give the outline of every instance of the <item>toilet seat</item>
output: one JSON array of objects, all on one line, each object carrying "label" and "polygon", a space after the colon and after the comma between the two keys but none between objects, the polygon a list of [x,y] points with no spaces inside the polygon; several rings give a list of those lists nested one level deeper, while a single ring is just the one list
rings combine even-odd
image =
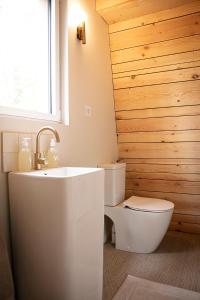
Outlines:
[{"label": "toilet seat", "polygon": [[128,208],[134,210],[148,212],[156,213],[165,212],[174,209],[174,205],[172,202],[165,200],[158,199],[152,198],[150,198],[135,196],[130,197],[130,198],[123,202],[122,206],[125,208]]}]

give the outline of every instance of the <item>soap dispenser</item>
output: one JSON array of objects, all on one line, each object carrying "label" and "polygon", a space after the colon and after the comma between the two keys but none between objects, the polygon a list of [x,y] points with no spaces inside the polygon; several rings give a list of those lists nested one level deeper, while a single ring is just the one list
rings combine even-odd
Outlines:
[{"label": "soap dispenser", "polygon": [[50,141],[49,148],[47,154],[48,168],[53,168],[58,167],[58,156],[56,148],[56,142],[54,138],[53,137]]},{"label": "soap dispenser", "polygon": [[31,171],[32,167],[32,155],[31,151],[30,142],[31,138],[27,137],[23,137],[21,140],[21,143],[20,148],[18,154],[18,170],[21,172]]}]

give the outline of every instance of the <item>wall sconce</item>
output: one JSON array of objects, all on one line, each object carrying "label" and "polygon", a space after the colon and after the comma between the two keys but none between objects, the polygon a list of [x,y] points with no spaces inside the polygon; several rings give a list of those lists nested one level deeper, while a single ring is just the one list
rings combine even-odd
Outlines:
[{"label": "wall sconce", "polygon": [[87,20],[87,16],[85,12],[82,8],[79,3],[76,2],[76,0],[74,0],[69,10],[69,25],[75,29],[76,29],[76,33],[77,37],[78,40],[82,41],[82,44],[86,44],[86,32],[85,25]]},{"label": "wall sconce", "polygon": [[80,22],[82,23],[77,27],[77,38],[82,41],[82,44],[86,44],[86,36],[85,25],[85,21]]}]

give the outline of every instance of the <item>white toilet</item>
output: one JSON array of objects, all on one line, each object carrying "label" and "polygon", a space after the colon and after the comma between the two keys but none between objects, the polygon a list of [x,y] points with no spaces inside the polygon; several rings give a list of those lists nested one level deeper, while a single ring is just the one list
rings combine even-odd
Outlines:
[{"label": "white toilet", "polygon": [[151,253],[158,247],[164,236],[169,226],[174,208],[174,203],[165,200],[132,196],[124,202],[125,192],[125,173],[126,163],[117,163],[115,164],[105,164],[100,166],[105,169],[105,215],[109,217],[113,221],[115,230],[115,242],[116,248],[121,250],[140,253]]}]

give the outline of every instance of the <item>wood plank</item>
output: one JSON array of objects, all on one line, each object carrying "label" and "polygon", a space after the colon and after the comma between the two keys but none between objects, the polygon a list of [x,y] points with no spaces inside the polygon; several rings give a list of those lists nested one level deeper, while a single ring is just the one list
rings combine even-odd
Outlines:
[{"label": "wood plank", "polygon": [[190,1],[190,2],[172,9],[168,9],[156,12],[156,13],[141,16],[141,17],[131,19],[123,21],[124,22],[118,22],[110,25],[109,28],[109,33],[113,33],[119,31],[128,29],[136,27],[143,26],[154,23],[166,20],[173,18],[175,18],[200,11],[200,1]]},{"label": "wood plank", "polygon": [[[111,51],[114,51],[127,48],[150,44],[151,43],[155,43],[159,42],[188,36],[200,33],[200,26],[199,22],[200,16],[198,12],[196,14],[185,16],[175,19],[165,21],[158,23],[152,24],[145,26],[114,33],[110,36],[110,41]],[[173,30],[170,29],[173,28]]]},{"label": "wood plank", "polygon": [[182,143],[128,143],[123,143],[118,145],[119,152],[119,156],[123,158],[178,158],[200,158],[200,143],[196,142],[184,142]]},{"label": "wood plank", "polygon": [[199,62],[195,62],[194,64],[197,64],[197,67],[193,67],[185,69],[177,70],[155,73],[139,75],[134,75],[126,77],[119,78],[113,79],[114,90],[115,89],[122,89],[132,87],[139,87],[155,85],[166,84],[174,82],[180,82],[200,80],[200,69]]},{"label": "wood plank", "polygon": [[195,216],[194,215],[182,214],[174,213],[172,217],[172,221],[170,225],[170,230],[174,230],[183,232],[196,233],[200,233],[200,217],[199,215]]},{"label": "wood plank", "polygon": [[200,131],[198,130],[187,130],[185,131],[172,131],[152,132],[144,132],[124,133],[118,134],[118,143],[147,143],[161,143],[182,142],[200,142]]},{"label": "wood plank", "polygon": [[148,0],[97,0],[96,7],[96,8],[98,12],[105,20],[108,24],[112,24],[118,22],[132,18],[138,17],[144,15],[150,14],[158,11],[176,7],[177,6],[185,4],[190,2],[190,0],[170,0],[166,1]]},{"label": "wood plank", "polygon": [[[126,170],[127,172],[148,173],[164,173],[183,174],[200,174],[200,164],[170,164],[160,164],[136,163],[128,163],[126,166]],[[193,162],[194,163],[195,159]]]},{"label": "wood plank", "polygon": [[172,222],[170,225],[169,230],[173,231],[177,231],[181,232],[190,233],[200,234],[200,224],[196,224],[184,223],[178,224],[180,223]]},{"label": "wood plank", "polygon": [[130,29],[114,33],[110,37],[110,45],[111,51],[114,51],[122,49],[144,45],[151,43],[154,43],[178,38],[192,35],[196,34],[200,34],[200,13],[189,15],[178,18],[164,21],[157,23],[152,24],[141,27]]},{"label": "wood plank", "polygon": [[[113,79],[123,78],[128,77],[130,77],[131,80],[136,78],[137,76],[142,75],[152,74],[153,77],[156,74],[161,73],[161,77],[163,73],[163,72],[179,70],[181,70],[198,67],[200,66],[200,60],[196,60],[198,61],[194,61],[185,63],[177,64],[173,64],[165,66],[150,68],[140,70],[124,72],[115,74],[113,74]],[[178,79],[174,82],[179,81],[179,78],[176,78]]]},{"label": "wood plank", "polygon": [[192,181],[181,181],[165,180],[161,180],[141,179],[126,179],[126,187],[127,189],[131,189],[135,191],[137,190],[148,191],[154,191],[167,192],[184,194],[199,195],[200,198],[200,182]]},{"label": "wood plank", "polygon": [[117,64],[112,66],[113,72],[113,78],[125,77],[126,76],[142,74],[157,72],[159,72],[169,70],[173,70],[181,68],[185,68],[193,66],[192,63],[200,60],[200,50],[195,50],[197,51],[193,51],[171,55],[164,56],[152,58],[141,60],[133,61],[125,63]]},{"label": "wood plank", "polygon": [[147,59],[159,57],[161,56],[174,54],[191,51],[197,50],[199,49],[200,39],[200,35],[194,35],[192,36],[184,37],[173,40],[158,42],[160,43],[149,43],[148,45],[133,47],[135,48],[130,48],[111,52],[111,56],[112,64],[119,64],[127,62]]},{"label": "wood plank", "polygon": [[191,215],[186,214],[174,213],[172,217],[172,222],[181,223],[187,223],[200,224],[200,215],[195,215],[197,216]]},{"label": "wood plank", "polygon": [[114,6],[122,4],[127,2],[129,0],[96,0],[96,9],[97,11],[100,10],[106,9]]},{"label": "wood plank", "polygon": [[160,85],[148,86],[141,88],[130,88],[118,90],[114,90],[115,106],[115,111],[124,110],[143,109],[154,108],[175,106],[194,105],[200,104],[200,85],[199,81],[188,81],[190,82],[166,84]]},{"label": "wood plank", "polygon": [[160,108],[136,110],[122,111],[116,112],[116,118],[117,120],[136,119],[143,119],[157,117],[176,116],[183,116],[196,115],[200,115],[200,105],[195,105],[193,106],[171,107],[165,108]]},{"label": "wood plank", "polygon": [[145,164],[148,167],[149,164],[151,168],[151,165],[172,165],[178,166],[185,165],[189,167],[190,169],[190,165],[199,165],[200,163],[200,158],[187,159],[175,158],[152,158],[148,159],[144,158],[123,158],[119,159],[119,162],[123,162],[127,163],[127,168],[129,164],[140,165],[141,163],[141,165]]},{"label": "wood plank", "polygon": [[141,119],[121,120],[117,120],[117,131],[118,133],[123,132],[121,133],[130,132],[136,132],[161,131],[182,130],[193,130],[200,129],[200,116],[198,115],[196,116],[183,116],[171,117],[153,118]]},{"label": "wood plank", "polygon": [[162,173],[144,172],[140,173],[136,172],[127,172],[126,174],[126,178],[129,179],[139,179],[158,180],[164,180],[169,181],[167,180],[174,181],[199,181],[200,183],[200,174],[195,174],[177,173],[172,173],[166,172]]},{"label": "wood plank", "polygon": [[196,215],[200,215],[200,197],[199,195],[181,194],[166,192],[156,192],[148,191],[128,190],[127,188],[126,193],[126,199],[127,199],[133,195],[144,197],[154,198],[167,200],[173,202],[175,205],[175,212],[185,214]]}]

